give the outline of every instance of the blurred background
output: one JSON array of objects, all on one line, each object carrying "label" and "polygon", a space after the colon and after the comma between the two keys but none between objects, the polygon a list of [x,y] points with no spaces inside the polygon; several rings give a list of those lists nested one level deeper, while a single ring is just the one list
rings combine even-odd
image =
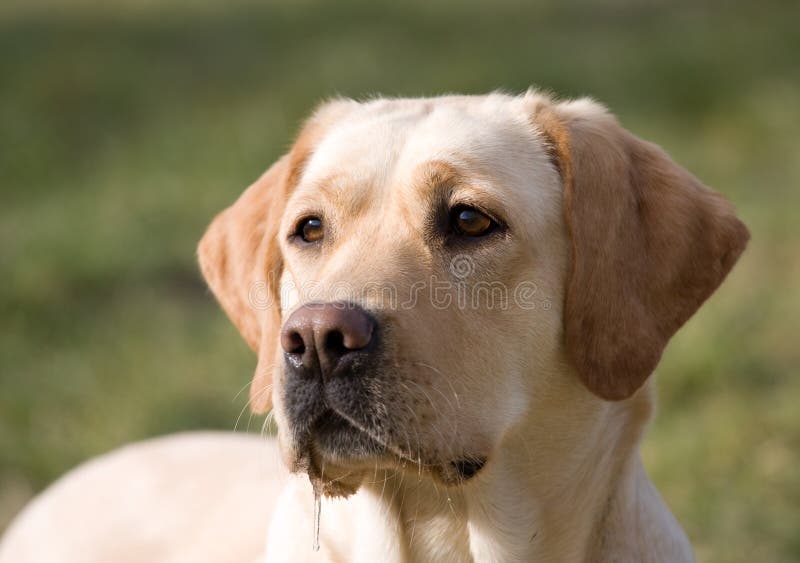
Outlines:
[{"label": "blurred background", "polygon": [[259,431],[262,421],[242,414],[255,359],[207,291],[195,265],[195,246],[208,222],[287,147],[299,122],[321,98],[333,95],[480,93],[499,88],[520,93],[533,83],[565,96],[590,95],[606,103],[630,130],[658,144],[734,202],[754,235],[750,247],[723,287],[670,344],[659,370],[660,412],[647,437],[643,456],[656,484],[692,539],[700,562],[787,562],[800,560],[800,283],[800,31],[800,3],[793,1],[728,2],[603,0],[582,5],[565,2],[348,1],[148,0],[3,0],[0,13],[0,530],[31,496],[80,461],[130,441],[169,432],[201,428]]}]

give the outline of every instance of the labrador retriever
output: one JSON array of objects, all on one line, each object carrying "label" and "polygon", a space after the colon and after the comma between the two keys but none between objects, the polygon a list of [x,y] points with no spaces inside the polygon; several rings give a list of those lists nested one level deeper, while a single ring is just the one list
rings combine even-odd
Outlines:
[{"label": "labrador retriever", "polygon": [[[669,339],[723,281],[750,237],[728,202],[672,161],[661,149],[628,133],[604,107],[589,99],[561,102],[532,89],[523,95],[452,96],[424,99],[333,100],[322,105],[306,123],[292,148],[211,224],[198,249],[207,284],[259,358],[249,397],[254,413],[272,411],[278,430],[276,440],[215,435],[173,437],[128,448],[75,471],[33,503],[10,530],[0,550],[2,562],[43,561],[425,561],[677,562],[694,560],[686,537],[648,478],[639,457],[639,443],[654,406],[652,374]],[[288,470],[253,471],[252,464],[274,453]]]}]

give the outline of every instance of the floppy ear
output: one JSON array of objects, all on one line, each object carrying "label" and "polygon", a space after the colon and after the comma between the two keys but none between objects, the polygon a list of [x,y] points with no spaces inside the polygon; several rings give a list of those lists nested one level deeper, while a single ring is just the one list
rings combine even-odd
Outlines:
[{"label": "floppy ear", "polygon": [[288,195],[289,165],[290,156],[286,154],[241,195],[235,203],[217,216],[208,228],[198,247],[198,256],[202,272],[209,286],[225,311],[239,330],[250,347],[258,353],[259,359],[250,392],[250,408],[257,413],[265,412],[271,405],[271,375],[281,322],[278,288],[281,271],[281,260],[278,245],[278,228]]},{"label": "floppy ear", "polygon": [[250,390],[250,406],[252,411],[260,415],[271,408],[272,374],[276,361],[281,323],[280,296],[279,286],[282,269],[278,232],[286,202],[297,183],[312,152],[327,127],[358,103],[344,99],[337,99],[321,104],[304,125],[290,152],[282,157],[242,194],[238,200],[214,219],[199,244],[198,255],[202,272],[211,290],[249,345],[258,355],[258,363]]},{"label": "floppy ear", "polygon": [[629,398],[654,370],[669,339],[719,286],[746,246],[749,236],[747,228],[735,217],[732,205],[674,162],[657,146],[641,140],[622,128],[604,108],[588,99],[554,105],[539,99],[533,117],[549,138],[564,185],[564,214],[572,245],[572,266],[567,280],[564,322],[566,350],[586,387],[608,401]]}]

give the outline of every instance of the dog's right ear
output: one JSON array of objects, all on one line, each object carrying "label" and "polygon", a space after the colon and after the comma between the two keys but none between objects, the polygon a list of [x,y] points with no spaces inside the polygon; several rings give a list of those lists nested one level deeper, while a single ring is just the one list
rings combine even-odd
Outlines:
[{"label": "dog's right ear", "polygon": [[291,156],[286,154],[279,160],[242,194],[238,200],[214,219],[199,244],[198,255],[201,270],[212,292],[251,348],[258,353],[259,359],[250,396],[251,409],[259,414],[270,408],[271,375],[281,318],[278,288],[282,264],[278,242],[278,229],[290,188],[289,175]]},{"label": "dog's right ear", "polygon": [[247,343],[258,355],[258,363],[250,391],[250,406],[252,411],[258,414],[266,412],[271,406],[272,375],[279,346],[279,333],[282,319],[279,287],[282,270],[282,262],[278,232],[287,200],[300,179],[306,163],[327,127],[357,103],[349,100],[336,100],[322,105],[305,124],[291,150],[274,164],[231,205],[213,220],[199,244],[198,255],[201,270],[210,288]]}]

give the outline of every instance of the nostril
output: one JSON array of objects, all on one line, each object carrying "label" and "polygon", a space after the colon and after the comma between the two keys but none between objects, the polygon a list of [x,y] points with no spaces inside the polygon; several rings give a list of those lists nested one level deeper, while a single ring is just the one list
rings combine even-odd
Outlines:
[{"label": "nostril", "polygon": [[332,330],[325,335],[324,346],[325,350],[337,356],[341,356],[348,352],[348,348],[345,344],[345,336],[339,330]]},{"label": "nostril", "polygon": [[295,354],[303,354],[305,351],[305,344],[301,335],[296,331],[287,331],[282,334],[281,343],[285,352]]},{"label": "nostril", "polygon": [[365,350],[371,342],[373,330],[373,324],[370,318],[359,309],[351,309],[343,310],[333,309],[328,313],[327,326],[316,334],[319,339],[316,344],[321,360],[328,365],[332,365],[352,353]]}]

